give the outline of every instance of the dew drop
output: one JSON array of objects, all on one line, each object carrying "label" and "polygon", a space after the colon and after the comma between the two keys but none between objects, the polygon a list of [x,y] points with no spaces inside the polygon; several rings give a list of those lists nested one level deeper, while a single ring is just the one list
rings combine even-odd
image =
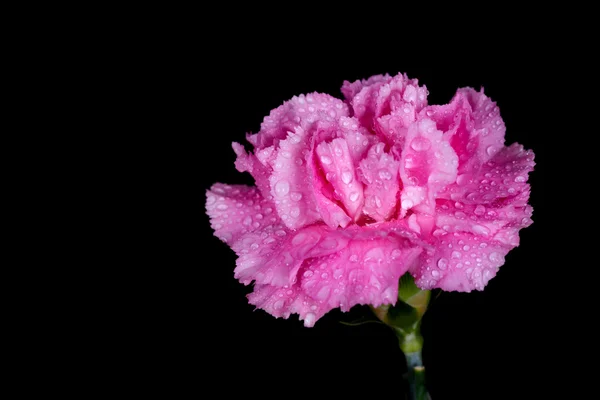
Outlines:
[{"label": "dew drop", "polygon": [[293,207],[290,211],[290,215],[294,218],[296,218],[300,215],[300,211],[299,207]]},{"label": "dew drop", "polygon": [[459,259],[461,258],[461,253],[457,251],[453,251],[451,255],[453,259],[454,258]]},{"label": "dew drop", "polygon": [[515,177],[514,181],[517,182],[525,182],[526,180],[527,179],[523,176],[519,175],[520,176]]},{"label": "dew drop", "polygon": [[299,201],[301,200],[303,195],[301,193],[297,192],[292,192],[290,195],[291,199],[294,201]]},{"label": "dew drop", "polygon": [[220,204],[215,207],[219,210],[224,210],[228,209],[228,206],[225,204]]},{"label": "dew drop", "polygon": [[253,250],[255,250],[259,248],[259,245],[256,243],[254,243],[249,247]]},{"label": "dew drop", "polygon": [[288,194],[290,189],[290,187],[289,183],[285,180],[280,180],[282,181],[277,182],[275,186],[275,191],[278,196],[282,197]]},{"label": "dew drop", "polygon": [[493,156],[494,155],[496,151],[496,147],[492,146],[488,146],[486,150],[486,152],[489,156]]},{"label": "dew drop", "polygon": [[437,265],[440,269],[445,270],[448,264],[448,260],[444,258],[440,258],[437,263]]},{"label": "dew drop", "polygon": [[402,199],[401,205],[403,209],[407,209],[411,208],[414,204],[412,200],[408,199],[404,199],[403,201]]},{"label": "dew drop", "polygon": [[480,216],[484,214],[485,212],[485,207],[482,205],[477,205],[474,211],[475,214]]},{"label": "dew drop", "polygon": [[388,170],[384,169],[381,169],[378,174],[381,180],[390,180],[392,179],[392,175]]},{"label": "dew drop", "polygon": [[283,307],[284,303],[284,300],[280,299],[274,303],[273,307],[275,310],[279,310]]},{"label": "dew drop", "polygon": [[344,171],[341,176],[341,178],[344,184],[349,184],[353,179],[352,173],[348,171]]},{"label": "dew drop", "polygon": [[248,226],[252,223],[252,218],[250,216],[246,216],[243,221],[242,220],[243,225]]},{"label": "dew drop", "polygon": [[349,196],[350,201],[355,202],[358,200],[359,194],[358,192],[352,192]]},{"label": "dew drop", "polygon": [[304,319],[304,322],[305,326],[310,327],[311,327],[314,325],[316,318],[315,314],[310,312],[308,313],[307,313]]},{"label": "dew drop", "polygon": [[439,271],[435,270],[433,270],[431,274],[432,274],[433,277],[438,277],[440,275]]},{"label": "dew drop", "polygon": [[412,140],[411,144],[411,148],[416,151],[425,151],[427,150],[431,147],[431,143],[429,139],[425,138],[426,137],[419,136]]},{"label": "dew drop", "polygon": [[330,157],[326,156],[321,156],[320,159],[323,164],[328,165],[332,163],[332,159]]}]

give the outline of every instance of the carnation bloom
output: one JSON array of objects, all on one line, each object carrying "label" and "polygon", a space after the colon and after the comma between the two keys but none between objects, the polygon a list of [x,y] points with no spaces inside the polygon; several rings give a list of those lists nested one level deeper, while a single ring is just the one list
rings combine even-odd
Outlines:
[{"label": "carnation bloom", "polygon": [[505,127],[497,106],[484,93],[468,88],[459,89],[448,105],[427,105],[427,89],[403,74],[392,77],[380,75],[352,83],[344,82],[342,89],[345,101],[320,93],[296,96],[272,111],[264,120],[258,133],[246,136],[255,151],[247,153],[241,144],[232,143],[237,156],[236,169],[253,175],[257,186],[216,184],[207,192],[206,209],[216,236],[229,245],[238,255],[235,277],[245,284],[254,283],[254,291],[248,297],[250,303],[277,317],[286,317],[295,312],[308,327],[331,309],[340,307],[344,312],[357,304],[396,304],[399,278],[408,271],[422,289],[440,288],[447,291],[482,290],[504,262],[505,255],[519,244],[518,230],[531,224],[532,208],[527,204],[529,197],[528,173],[534,168],[533,153],[516,144],[506,147],[504,143]]}]

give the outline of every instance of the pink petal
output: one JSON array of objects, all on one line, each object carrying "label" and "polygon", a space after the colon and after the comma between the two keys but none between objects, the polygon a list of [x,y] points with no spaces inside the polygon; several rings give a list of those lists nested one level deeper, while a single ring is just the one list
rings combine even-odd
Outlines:
[{"label": "pink petal", "polygon": [[354,82],[344,81],[341,90],[345,98],[350,103],[356,95],[365,87],[372,86],[378,83],[385,83],[389,82],[392,78],[387,74],[383,75],[378,75],[372,76],[365,80],[357,80]]},{"label": "pink petal", "polygon": [[310,93],[312,94],[296,96],[279,107],[271,111],[270,115],[266,117],[261,125],[261,130],[255,135],[248,136],[248,140],[258,149],[262,149],[273,145],[277,146],[280,140],[286,139],[289,131],[293,132],[299,127],[305,131],[309,130],[313,123],[318,120],[336,120],[342,116],[347,116],[349,111],[347,105],[342,101],[326,94],[314,93]]},{"label": "pink petal", "polygon": [[426,117],[435,120],[438,129],[442,130],[459,157],[459,174],[477,168],[488,160],[504,146],[505,126],[499,113],[499,109],[493,101],[483,94],[483,88],[479,93],[471,88],[463,88],[458,90],[451,102],[446,105],[436,105],[427,107],[420,112],[420,118]]},{"label": "pink petal", "polygon": [[273,166],[273,171],[269,178],[271,191],[277,211],[283,222],[288,228],[295,229],[318,221],[322,217],[318,214],[311,182],[312,178],[311,174],[312,168],[307,157],[311,151],[312,141],[309,135],[301,128],[297,128],[295,132],[290,134],[288,138],[279,142],[279,148]]},{"label": "pink petal", "polygon": [[385,143],[378,143],[370,148],[367,158],[361,161],[359,168],[360,178],[365,187],[364,191],[365,201],[363,209],[363,213],[377,221],[383,221],[388,219],[395,213],[398,200],[399,183],[398,174],[399,162],[395,160],[392,155],[384,151]]},{"label": "pink petal", "polygon": [[[337,138],[329,142],[323,142],[318,145],[316,150],[320,163],[321,167],[333,189],[333,200],[341,203],[347,215],[355,219],[359,213],[363,202],[363,186],[357,178],[348,144],[345,139]],[[329,226],[336,227],[326,220]]]},{"label": "pink petal", "polygon": [[[256,231],[267,222],[276,222],[279,220],[276,216],[272,204],[266,202],[256,188],[250,187],[243,185],[229,185],[217,183],[212,186],[206,193],[206,206],[207,214],[210,218],[211,226],[215,231],[215,236],[231,246],[247,233]],[[270,221],[274,216],[277,221]]]},{"label": "pink petal", "polygon": [[[412,244],[411,240],[405,237],[412,237],[410,233],[405,232],[401,225],[393,226],[387,223],[385,229],[351,227],[344,231],[323,229],[324,237],[319,245],[313,247],[298,274],[297,281],[280,289],[270,285],[257,285],[254,292],[248,296],[249,302],[277,317],[287,318],[291,313],[297,313],[307,326],[313,326],[315,321],[331,309],[339,307],[345,312],[357,304],[396,304],[399,277],[412,265],[419,255],[421,248]],[[301,244],[305,242],[306,236],[296,240]]]},{"label": "pink petal", "polygon": [[[269,198],[271,190],[269,181],[269,177],[271,173],[271,167],[261,162],[259,158],[251,153],[249,155],[241,144],[234,142],[232,144],[233,149],[237,156],[235,163],[236,169],[240,172],[249,172],[255,180],[256,185],[264,197]],[[273,147],[269,147],[266,152],[258,153],[264,155],[272,153]]]},{"label": "pink petal", "polygon": [[353,164],[356,165],[364,158],[369,148],[378,141],[377,137],[373,135],[365,128],[361,126],[356,118],[341,117],[339,123],[337,136],[345,139],[348,147]]},{"label": "pink petal", "polygon": [[427,91],[425,87],[420,87],[417,80],[411,80],[404,74],[398,74],[392,78],[387,75],[373,77],[366,81],[357,81],[351,84],[345,81],[342,91],[351,104],[355,115],[362,125],[381,136],[387,143],[394,144],[398,142],[401,146],[408,126],[416,120],[416,114],[427,105]]},{"label": "pink petal", "polygon": [[401,196],[401,216],[405,215],[406,211],[414,207],[418,211],[429,214],[433,214],[435,209],[435,199],[437,195],[446,185],[455,182],[458,162],[457,156],[447,140],[442,135],[442,131],[436,130],[434,121],[425,118],[411,125],[407,133],[405,146],[402,152],[400,167],[400,173],[404,187]]},{"label": "pink petal", "polygon": [[488,281],[495,276],[500,266],[504,264],[504,257],[511,248],[495,240],[467,233],[455,233],[440,237],[435,247],[429,249],[426,253],[422,253],[417,267],[411,271],[418,286],[423,289],[441,288],[446,291],[454,291],[469,292],[473,290],[483,290]]},{"label": "pink petal", "polygon": [[466,204],[482,205],[486,207],[499,208],[509,204],[519,207],[527,205],[530,189],[527,183],[528,173],[534,169],[534,154],[529,150],[524,150],[522,146],[515,143],[508,147],[501,148],[494,156],[479,169],[458,175],[455,183],[447,187],[438,197],[456,201]]}]

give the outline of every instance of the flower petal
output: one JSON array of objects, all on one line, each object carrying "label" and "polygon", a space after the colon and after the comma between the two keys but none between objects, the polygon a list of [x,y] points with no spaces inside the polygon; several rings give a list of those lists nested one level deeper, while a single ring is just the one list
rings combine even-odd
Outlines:
[{"label": "flower petal", "polygon": [[454,291],[469,292],[473,290],[483,290],[488,281],[495,276],[500,266],[504,264],[504,257],[511,248],[500,242],[495,240],[468,233],[455,233],[442,236],[436,244],[421,255],[420,262],[416,268],[411,271],[418,286],[423,289],[441,288],[446,291]]},{"label": "flower petal", "polygon": [[377,221],[383,221],[388,219],[395,213],[398,200],[399,183],[398,174],[399,162],[390,154],[384,151],[385,143],[378,143],[370,148],[368,152],[368,156],[360,162],[359,170],[360,178],[365,187],[364,191],[365,201],[363,209],[363,213]]},{"label": "flower petal", "polygon": [[522,146],[515,143],[508,147],[503,147],[486,163],[480,169],[458,175],[456,181],[439,194],[440,198],[449,199],[467,204],[482,205],[486,207],[499,208],[509,204],[519,207],[525,207],[529,198],[530,187],[527,183],[528,175],[535,165],[533,152],[529,150],[524,150]]},{"label": "flower petal", "polygon": [[479,167],[486,162],[504,146],[505,126],[495,102],[483,94],[483,88],[479,93],[471,88],[463,88],[458,90],[449,104],[429,106],[420,112],[420,117],[432,118],[437,123],[437,128],[443,131],[446,139],[450,141],[453,148],[459,157],[459,174]]},{"label": "flower petal", "polygon": [[264,226],[265,222],[277,222],[278,218],[274,221],[269,220],[273,218],[274,210],[272,204],[266,202],[256,188],[243,185],[229,185],[218,183],[212,186],[206,193],[206,206],[207,214],[210,218],[211,226],[215,231],[215,236],[231,246],[247,233],[255,231],[262,226]]},{"label": "flower petal", "polygon": [[323,142],[318,145],[316,150],[320,163],[321,167],[332,187],[334,200],[342,204],[347,215],[354,219],[359,213],[363,203],[363,186],[357,178],[348,144],[345,139],[337,138],[329,142]]},{"label": "flower petal", "polygon": [[425,118],[409,126],[406,138],[406,145],[402,152],[400,166],[400,173],[404,187],[401,196],[401,216],[405,215],[407,210],[415,207],[418,211],[429,214],[433,214],[435,210],[435,196],[447,185],[453,183],[456,179],[458,160],[457,156],[447,140],[443,138],[441,131],[437,130],[434,122]]},{"label": "flower petal", "polygon": [[323,230],[324,239],[310,254],[314,257],[307,258],[299,272],[297,281],[280,289],[270,285],[257,285],[254,292],[248,296],[249,302],[277,317],[287,318],[291,313],[297,313],[307,326],[313,326],[316,320],[332,309],[339,307],[345,312],[357,304],[396,304],[399,277],[414,263],[421,251],[408,237],[413,237],[399,225],[393,226],[388,224],[384,229],[362,229],[355,226],[344,231]]},{"label": "flower petal", "polygon": [[342,116],[347,116],[349,112],[347,105],[342,101],[326,94],[314,93],[296,96],[279,107],[271,111],[270,115],[264,119],[261,125],[261,129],[257,134],[248,136],[248,140],[258,149],[262,149],[273,145],[277,146],[278,142],[285,139],[290,131],[292,132],[299,127],[307,131],[316,120],[330,119],[335,120]]},{"label": "flower petal", "polygon": [[[236,169],[240,172],[249,172],[255,180],[256,185],[265,198],[269,198],[271,190],[269,181],[269,177],[271,173],[271,167],[267,164],[263,162],[255,155],[251,153],[247,153],[241,144],[233,142],[232,147],[237,156],[235,163]],[[273,152],[273,148],[272,146],[258,153],[265,158],[270,156]]]}]

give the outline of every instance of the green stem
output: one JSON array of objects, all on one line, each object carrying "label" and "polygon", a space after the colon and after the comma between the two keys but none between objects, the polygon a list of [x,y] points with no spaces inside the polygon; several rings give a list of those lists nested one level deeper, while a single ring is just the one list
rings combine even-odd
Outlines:
[{"label": "green stem", "polygon": [[409,400],[431,400],[425,385],[425,371],[422,360],[421,351],[422,351],[423,339],[420,333],[420,320],[407,330],[403,330],[398,328],[395,329],[399,341],[399,345],[405,356],[407,365],[407,375],[409,386]]},{"label": "green stem", "polygon": [[422,366],[421,351],[411,353],[404,353],[407,361],[409,388],[409,400],[431,400],[425,385],[425,370],[423,364]]}]

